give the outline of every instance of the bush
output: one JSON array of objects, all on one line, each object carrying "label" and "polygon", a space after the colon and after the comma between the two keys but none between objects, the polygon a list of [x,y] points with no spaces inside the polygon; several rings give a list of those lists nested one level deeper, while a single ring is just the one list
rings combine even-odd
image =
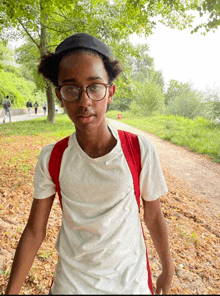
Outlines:
[{"label": "bush", "polygon": [[115,110],[124,111],[129,110],[129,107],[131,103],[132,99],[130,98],[126,98],[120,97],[122,98],[118,97],[120,98],[115,97],[113,100],[113,101],[110,106],[111,110]]},{"label": "bush", "polygon": [[182,83],[175,80],[171,80],[169,87],[165,96],[166,111],[166,114],[170,114],[174,115],[187,117],[192,119],[198,116],[202,115],[203,111],[204,104],[202,104],[202,94],[193,89],[192,85],[188,83]]},{"label": "bush", "polygon": [[183,94],[178,96],[173,100],[172,100],[166,108],[166,113],[174,115],[187,117],[192,119],[196,117],[197,116],[201,115],[202,111],[202,105],[199,99],[200,98],[198,98],[192,94],[189,94],[186,96]]},{"label": "bush", "polygon": [[143,83],[141,83],[137,81],[135,81],[135,89],[133,93],[135,94],[133,101],[134,102],[130,105],[130,109],[133,114],[138,114],[146,116],[150,116],[151,115],[155,112],[157,111],[161,111],[163,109],[164,99],[164,95],[161,86],[150,81]]},{"label": "bush", "polygon": [[213,87],[214,88],[206,87],[206,89],[204,92],[204,98],[205,102],[204,103],[205,109],[204,116],[210,119],[215,119],[218,117],[220,117],[220,86],[218,86],[214,84]]}]

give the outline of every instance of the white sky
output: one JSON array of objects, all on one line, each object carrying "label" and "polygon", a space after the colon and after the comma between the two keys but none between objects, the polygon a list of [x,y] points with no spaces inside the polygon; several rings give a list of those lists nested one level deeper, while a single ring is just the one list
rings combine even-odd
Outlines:
[{"label": "white sky", "polygon": [[155,70],[162,70],[166,85],[168,84],[170,79],[174,79],[181,82],[187,82],[191,81],[196,89],[201,90],[205,90],[206,86],[213,88],[213,85],[220,86],[220,28],[214,32],[208,32],[205,37],[199,33],[190,34],[190,29],[186,29],[182,31],[166,27],[160,23],[157,23],[156,29],[153,31],[153,35],[149,36],[146,40],[137,37],[131,40],[142,43],[146,42],[149,46],[150,52],[150,56],[154,58]]}]

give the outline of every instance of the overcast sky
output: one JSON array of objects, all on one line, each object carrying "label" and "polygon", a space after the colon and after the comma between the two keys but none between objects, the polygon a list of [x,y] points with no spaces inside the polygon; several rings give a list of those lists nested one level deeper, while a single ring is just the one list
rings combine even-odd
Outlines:
[{"label": "overcast sky", "polygon": [[201,90],[205,90],[206,86],[207,85],[212,88],[214,83],[218,86],[220,86],[220,28],[214,32],[208,32],[205,37],[199,33],[190,34],[190,29],[188,29],[181,31],[177,29],[171,29],[159,23],[158,23],[156,28],[153,32],[153,34],[144,41],[144,39],[137,38],[131,39],[137,42],[147,42],[150,50],[150,56],[154,58],[155,70],[162,70],[166,84],[172,79],[174,79],[183,82],[191,81],[196,89]]}]

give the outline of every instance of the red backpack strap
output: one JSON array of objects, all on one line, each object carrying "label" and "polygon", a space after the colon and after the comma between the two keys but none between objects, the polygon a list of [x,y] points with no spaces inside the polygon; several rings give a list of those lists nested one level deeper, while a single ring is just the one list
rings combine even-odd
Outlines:
[{"label": "red backpack strap", "polygon": [[138,206],[138,207],[140,211],[140,192],[139,181],[139,177],[141,170],[141,156],[139,143],[137,135],[125,131],[119,130],[118,131],[119,136],[121,143],[122,149],[123,151],[128,164],[132,175],[134,186],[135,193]]},{"label": "red backpack strap", "polygon": [[62,209],[62,198],[60,190],[59,177],[61,163],[63,154],[68,145],[69,137],[69,136],[57,142],[53,148],[50,158],[48,168],[52,179],[56,186],[56,190],[58,194],[60,202],[61,207]]},{"label": "red backpack strap", "polygon": [[[121,143],[122,149],[130,169],[132,175],[137,204],[140,212],[140,188],[139,183],[141,168],[141,155],[139,143],[137,135],[125,131],[119,130],[118,131],[119,136]],[[152,281],[149,262],[148,258],[147,249],[146,250],[146,256],[148,275],[148,285],[152,295],[154,294]],[[144,231],[141,223],[142,231],[145,240]]]}]

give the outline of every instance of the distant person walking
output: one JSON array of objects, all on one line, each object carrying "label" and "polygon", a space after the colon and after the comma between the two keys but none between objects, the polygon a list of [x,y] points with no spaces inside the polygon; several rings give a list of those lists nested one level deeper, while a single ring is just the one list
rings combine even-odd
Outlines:
[{"label": "distant person walking", "polygon": [[37,110],[39,106],[37,102],[38,101],[35,101],[34,106],[35,110],[35,114],[37,114]]},{"label": "distant person walking", "polygon": [[32,104],[30,100],[26,103],[26,107],[28,108],[28,116],[31,116],[32,108]]},{"label": "distant person walking", "polygon": [[9,101],[9,96],[7,95],[5,100],[3,102],[4,114],[3,123],[5,123],[7,112],[9,116],[9,122],[11,122],[11,108],[10,110],[11,104],[12,106],[10,99]]},{"label": "distant person walking", "polygon": [[45,101],[42,105],[44,113],[45,116],[46,114],[46,103]]}]

